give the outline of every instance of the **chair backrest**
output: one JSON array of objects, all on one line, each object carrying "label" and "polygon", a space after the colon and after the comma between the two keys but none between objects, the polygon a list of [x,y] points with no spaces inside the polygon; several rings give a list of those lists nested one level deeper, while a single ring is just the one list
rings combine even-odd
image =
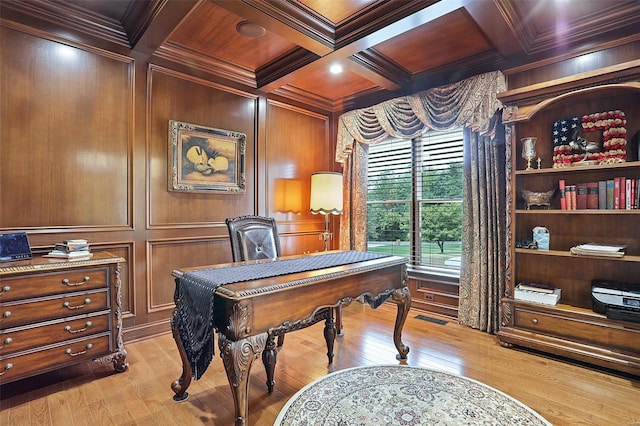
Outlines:
[{"label": "chair backrest", "polygon": [[266,217],[249,215],[233,218],[227,218],[226,221],[229,233],[231,245],[233,261],[238,261],[277,258],[281,253],[279,238],[275,219]]}]

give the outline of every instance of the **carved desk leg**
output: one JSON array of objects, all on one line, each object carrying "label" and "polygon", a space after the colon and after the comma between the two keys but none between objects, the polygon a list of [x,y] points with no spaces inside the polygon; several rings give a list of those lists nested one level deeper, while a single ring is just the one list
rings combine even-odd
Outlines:
[{"label": "carved desk leg", "polygon": [[277,353],[275,339],[275,335],[270,335],[267,339],[266,346],[262,354],[262,359],[265,369],[267,379],[266,382],[267,388],[269,393],[272,393],[275,383],[274,377],[276,362],[277,364]]},{"label": "carved desk leg", "polygon": [[334,355],[333,349],[336,336],[337,332],[336,324],[334,321],[333,313],[333,309],[328,309],[329,315],[325,321],[324,336],[326,341],[327,349],[328,362],[330,365],[333,361]]},{"label": "carved desk leg", "polygon": [[192,378],[190,363],[187,356],[181,340],[177,326],[177,309],[174,309],[171,320],[171,326],[173,337],[177,345],[182,362],[182,375],[170,385],[175,394],[173,397],[174,400],[179,402],[187,400],[189,395],[186,391],[191,382]]},{"label": "carved desk leg", "polygon": [[404,345],[402,342],[402,330],[411,306],[411,297],[409,289],[405,285],[405,287],[398,289],[394,291],[391,298],[397,305],[397,313],[394,330],[394,343],[399,353],[396,358],[400,360],[405,360],[409,351],[409,347]]},{"label": "carved desk leg", "polygon": [[247,424],[248,410],[248,389],[247,385],[251,367],[253,362],[262,352],[265,348],[266,342],[268,337],[268,333],[263,333],[245,338],[238,341],[230,341],[223,333],[218,333],[218,340],[220,353],[227,375],[234,400],[235,412],[236,417],[235,422],[235,426],[244,426]]}]

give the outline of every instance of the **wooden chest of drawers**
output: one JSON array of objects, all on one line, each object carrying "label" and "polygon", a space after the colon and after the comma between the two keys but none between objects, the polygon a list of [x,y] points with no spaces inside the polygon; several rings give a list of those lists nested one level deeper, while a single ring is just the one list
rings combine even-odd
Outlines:
[{"label": "wooden chest of drawers", "polygon": [[113,364],[116,371],[121,372],[127,369],[126,356],[122,336],[120,264],[124,259],[99,251],[89,260],[73,261],[39,258],[4,265],[0,264],[0,385],[55,369],[90,360]]}]

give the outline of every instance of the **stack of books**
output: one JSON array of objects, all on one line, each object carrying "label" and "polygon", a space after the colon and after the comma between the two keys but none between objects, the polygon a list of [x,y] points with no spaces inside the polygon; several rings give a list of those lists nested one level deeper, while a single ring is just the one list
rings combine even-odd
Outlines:
[{"label": "stack of books", "polygon": [[595,243],[589,243],[587,244],[581,244],[571,248],[570,251],[573,254],[578,255],[595,256],[618,257],[624,257],[626,250],[626,245],[615,245]]},{"label": "stack of books", "polygon": [[628,177],[617,177],[612,179],[598,181],[579,183],[572,185],[567,184],[564,179],[559,180],[560,205],[562,210],[600,209],[601,210],[635,210],[640,209],[640,179]]},{"label": "stack of books", "polygon": [[44,256],[50,258],[57,258],[73,260],[84,260],[89,259],[93,256],[90,250],[88,241],[84,239],[74,239],[72,240],[66,240],[61,243],[55,244],[54,249]]},{"label": "stack of books", "polygon": [[555,287],[554,285],[550,284],[527,282],[520,282],[514,290],[514,299],[529,302],[551,305],[556,305],[561,297],[561,289]]}]

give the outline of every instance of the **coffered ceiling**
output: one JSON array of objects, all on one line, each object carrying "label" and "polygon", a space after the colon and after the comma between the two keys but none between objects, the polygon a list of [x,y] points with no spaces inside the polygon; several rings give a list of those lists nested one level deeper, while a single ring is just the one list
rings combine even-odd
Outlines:
[{"label": "coffered ceiling", "polygon": [[[1,0],[0,7],[1,18],[34,26],[75,41],[127,54],[135,52],[218,81],[225,81],[237,87],[270,96],[286,98],[330,112],[340,112],[374,103],[396,96],[456,81],[479,73],[523,65],[573,52],[588,53],[593,46],[627,37],[637,37],[640,24],[640,3],[636,0],[228,0],[59,0],[53,1]],[[239,34],[237,26],[247,21],[258,26],[248,26],[260,35],[254,38]],[[331,74],[328,67],[338,64],[344,69],[340,74]]]}]

